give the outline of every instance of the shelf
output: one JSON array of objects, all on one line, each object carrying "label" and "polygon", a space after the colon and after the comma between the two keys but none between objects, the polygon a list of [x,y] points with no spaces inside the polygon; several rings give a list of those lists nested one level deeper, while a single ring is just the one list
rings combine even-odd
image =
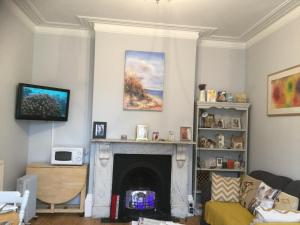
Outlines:
[{"label": "shelf", "polygon": [[224,172],[245,172],[245,169],[229,169],[217,168],[213,169],[207,168],[197,168],[197,171],[214,171],[219,172],[217,171]]},{"label": "shelf", "polygon": [[216,148],[198,148],[200,147],[196,148],[200,151],[224,151],[239,152],[245,152],[245,149],[230,149]]},{"label": "shelf", "polygon": [[188,141],[153,141],[149,140],[145,141],[139,141],[132,139],[123,140],[119,139],[92,139],[91,142],[94,143],[126,143],[131,144],[129,143],[136,144],[165,144],[186,145],[192,145],[196,144],[196,142]]},{"label": "shelf", "polygon": [[232,129],[218,128],[204,128],[200,127],[202,128],[198,128],[198,130],[202,130],[215,131],[221,131],[236,132],[247,132],[247,130],[245,129]]},{"label": "shelf", "polygon": [[237,110],[246,111],[249,109],[250,105],[250,103],[240,103],[222,102],[197,102],[197,107],[203,109],[215,108],[224,109],[233,109]]}]

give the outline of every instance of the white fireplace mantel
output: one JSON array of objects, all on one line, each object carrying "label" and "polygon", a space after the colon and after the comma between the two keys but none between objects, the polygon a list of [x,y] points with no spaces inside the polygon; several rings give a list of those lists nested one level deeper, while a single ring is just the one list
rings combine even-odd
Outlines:
[{"label": "white fireplace mantel", "polygon": [[172,142],[162,141],[141,141],[129,140],[107,139],[93,139],[92,142],[90,160],[89,189],[86,204],[85,216],[100,217],[109,217],[110,211],[111,194],[113,170],[113,158],[114,154],[144,154],[167,155],[172,155],[171,188],[171,215],[177,217],[186,217],[188,214],[188,195],[192,193],[192,168],[193,156],[192,147],[195,142],[184,142],[176,141]]}]

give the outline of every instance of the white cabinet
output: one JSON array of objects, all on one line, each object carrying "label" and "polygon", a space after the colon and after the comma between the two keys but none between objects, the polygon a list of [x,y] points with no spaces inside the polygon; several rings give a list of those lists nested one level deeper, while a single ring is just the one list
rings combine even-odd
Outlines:
[{"label": "white cabinet", "polygon": [[196,145],[194,159],[194,186],[195,214],[201,214],[201,207],[200,203],[201,193],[200,188],[203,183],[210,179],[212,171],[222,175],[238,177],[242,174],[247,172],[248,162],[248,127],[249,111],[250,103],[208,102],[204,102],[196,104],[195,111],[195,132],[194,130]]}]

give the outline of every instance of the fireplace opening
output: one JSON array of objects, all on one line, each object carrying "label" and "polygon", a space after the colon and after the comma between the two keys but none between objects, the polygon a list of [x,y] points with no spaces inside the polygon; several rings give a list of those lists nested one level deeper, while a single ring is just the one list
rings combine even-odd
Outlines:
[{"label": "fireplace opening", "polygon": [[119,196],[119,203],[116,210],[118,220],[124,222],[138,219],[138,217],[145,217],[166,220],[170,219],[171,214],[170,209],[171,167],[171,156],[167,155],[152,155],[130,154],[115,154],[114,157],[113,176],[112,191],[112,196]]}]

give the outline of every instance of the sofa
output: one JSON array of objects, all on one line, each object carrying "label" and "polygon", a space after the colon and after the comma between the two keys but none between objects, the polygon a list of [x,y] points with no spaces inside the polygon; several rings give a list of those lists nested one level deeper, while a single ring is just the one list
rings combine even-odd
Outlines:
[{"label": "sofa", "polygon": [[[210,201],[211,197],[211,182],[209,181],[201,186],[201,202],[203,206],[203,211],[200,225],[249,225],[252,221],[254,217],[246,208],[242,207],[239,203],[219,202],[214,201]],[[280,176],[273,174],[269,172],[257,170],[250,173],[249,176],[250,176],[256,179],[261,180],[271,187],[281,190],[300,199],[300,180],[295,181],[289,178],[284,176]],[[281,224],[296,225],[300,225],[300,223],[266,223],[269,225]],[[297,209],[300,210],[300,203]]]}]

